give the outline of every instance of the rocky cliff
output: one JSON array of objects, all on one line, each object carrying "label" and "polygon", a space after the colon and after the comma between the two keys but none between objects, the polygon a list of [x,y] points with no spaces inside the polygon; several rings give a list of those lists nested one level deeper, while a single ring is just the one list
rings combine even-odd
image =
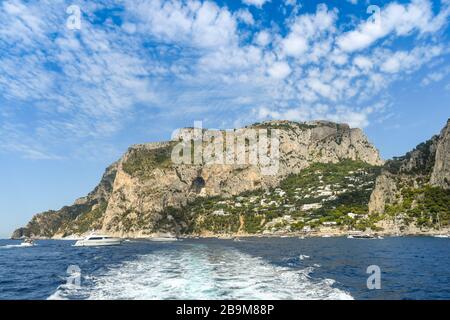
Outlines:
[{"label": "rocky cliff", "polygon": [[[318,192],[317,201],[337,201],[338,195],[345,199],[359,192],[368,192],[366,206],[372,189],[367,185],[364,190],[347,190],[339,185],[350,179],[369,176],[375,178],[370,168],[383,164],[378,152],[371,144],[360,129],[351,129],[348,125],[322,121],[302,123],[285,121],[271,121],[251,125],[249,129],[277,129],[279,140],[279,163],[276,174],[266,175],[259,164],[176,164],[171,161],[171,154],[178,141],[143,144],[130,147],[123,157],[107,169],[99,185],[87,196],[78,200],[72,205],[59,210],[40,213],[33,217],[26,227],[15,231],[13,237],[27,236],[38,237],[61,237],[73,234],[82,234],[94,229],[110,234],[126,237],[138,237],[161,231],[182,233],[212,231],[206,226],[202,229],[203,221],[214,217],[213,225],[230,220],[229,213],[217,208],[198,217],[195,212],[187,214],[187,208],[206,208],[208,203],[216,203],[254,192],[268,192],[273,195],[277,187],[295,177],[296,182],[310,181],[310,176],[302,176],[306,169],[315,164],[339,164],[348,160],[352,164],[344,166],[348,173],[337,175],[335,179],[328,184],[311,186],[308,194],[301,192],[291,199],[301,201],[296,204],[285,203],[293,212],[296,205],[300,206],[298,210],[305,213],[312,209],[320,211],[319,204],[308,207],[312,202],[308,199]],[[245,229],[243,215],[247,210],[232,206],[239,225],[236,230],[231,230],[225,222],[222,228],[233,231],[241,231]],[[280,211],[275,216],[261,215],[256,208],[254,219],[260,219],[260,227],[283,215]],[[289,187],[302,188],[291,181]],[[439,152],[444,153],[441,157],[447,157],[445,149]],[[342,191],[331,190],[339,186]],[[325,169],[318,168],[317,175]],[[217,228],[211,232],[221,232]],[[299,218],[297,222],[304,221]]]},{"label": "rocky cliff", "polygon": [[436,149],[433,169],[430,180],[431,185],[433,185],[448,189],[450,188],[450,118],[447,122],[447,124],[441,132],[439,136],[438,140],[436,144]]},{"label": "rocky cliff", "polygon": [[369,210],[371,214],[380,214],[384,216],[382,225],[386,226],[390,222],[400,228],[406,230],[428,229],[448,227],[450,223],[450,167],[449,163],[450,153],[450,118],[440,134],[423,143],[419,144],[414,150],[401,157],[397,157],[386,162],[380,175],[376,180],[375,187],[370,199]]}]

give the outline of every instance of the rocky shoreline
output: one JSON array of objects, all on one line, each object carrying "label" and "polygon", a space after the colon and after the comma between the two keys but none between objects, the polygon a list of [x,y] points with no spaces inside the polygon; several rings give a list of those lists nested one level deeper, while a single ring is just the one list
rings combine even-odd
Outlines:
[{"label": "rocky shoreline", "polygon": [[[376,236],[388,237],[423,236],[450,235],[450,228],[444,228],[440,230],[426,230],[414,231],[410,230],[401,232],[397,232],[394,230],[371,232],[340,230],[315,231],[307,233],[301,232],[279,233],[268,233],[260,234],[243,233],[217,234],[206,233],[200,234],[178,235],[177,238],[182,239],[195,239],[200,238],[209,239],[207,238],[217,239],[256,238],[296,238],[300,237],[309,238],[338,237],[345,237],[349,235],[360,234],[366,234]],[[134,234],[126,234],[106,233],[106,235],[123,239],[150,240],[161,235],[159,234],[140,235]],[[65,241],[70,240],[77,240],[85,237],[87,234],[83,235],[74,235],[63,237],[32,237],[33,240],[61,240]],[[24,238],[11,238],[11,240],[20,240]]]}]

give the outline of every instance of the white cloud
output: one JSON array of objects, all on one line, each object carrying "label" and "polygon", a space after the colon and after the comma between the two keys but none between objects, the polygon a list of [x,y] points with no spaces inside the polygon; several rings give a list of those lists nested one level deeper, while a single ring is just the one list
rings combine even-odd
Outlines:
[{"label": "white cloud", "polygon": [[261,8],[266,2],[270,2],[272,0],[242,0],[243,3],[249,5],[255,6]]},{"label": "white cloud", "polygon": [[253,25],[255,22],[253,16],[249,10],[247,9],[241,9],[236,12],[237,19],[249,25]]},{"label": "white cloud", "polygon": [[283,40],[283,50],[285,54],[289,56],[298,57],[304,53],[305,53],[308,47],[308,45],[307,40],[303,37],[299,35],[294,34],[290,34],[288,37]]},{"label": "white cloud", "polygon": [[279,42],[280,50],[284,56],[296,58],[297,62],[302,64],[307,63],[312,61],[317,62],[322,58],[327,56],[332,46],[332,36],[336,29],[334,25],[337,18],[337,10],[328,10],[327,6],[323,4],[319,4],[315,13],[300,15],[293,19],[289,26],[289,33]]},{"label": "white cloud", "polygon": [[447,6],[439,16],[434,16],[429,0],[413,0],[411,3],[404,5],[396,3],[391,3],[381,10],[379,20],[375,23],[370,19],[359,24],[356,29],[348,32],[342,35],[337,39],[337,43],[342,50],[349,52],[365,49],[371,45],[376,41],[387,36],[393,32],[398,36],[404,36],[409,34],[414,31],[421,33],[434,32],[442,26],[450,13]]},{"label": "white cloud", "polygon": [[[95,149],[96,145],[108,151],[115,136],[135,130],[149,131],[148,127],[169,125],[186,125],[189,117],[212,120],[214,124],[229,125],[248,122],[255,114],[262,118],[284,118],[298,120],[325,119],[349,123],[353,126],[367,127],[370,119],[380,116],[385,110],[374,106],[392,82],[401,79],[448,52],[438,35],[429,31],[446,25],[447,6],[434,14],[430,11],[418,17],[416,8],[427,8],[427,0],[415,1],[405,5],[388,4],[382,14],[390,24],[377,33],[362,21],[351,31],[344,33],[337,17],[344,14],[321,3],[311,14],[294,10],[282,20],[267,25],[262,23],[259,15],[252,16],[248,8],[232,11],[211,1],[185,0],[140,0],[123,2],[125,12],[119,13],[123,24],[108,21],[92,23],[95,11],[115,7],[115,2],[91,3],[82,8],[87,17],[80,32],[65,30],[64,4],[48,0],[32,3],[15,0],[6,0],[0,6],[0,48],[4,54],[0,55],[0,97],[2,104],[0,116],[0,145],[6,150],[37,158],[56,158],[61,154],[71,156],[65,149],[70,145]],[[414,39],[400,50],[390,41],[376,41],[389,35],[393,38],[408,35]],[[19,111],[24,104],[29,114],[25,127]],[[366,40],[359,41],[368,27],[371,32]],[[423,81],[432,81],[439,76],[430,73]],[[372,45],[371,51],[359,51]],[[405,23],[416,18],[412,26]],[[432,67],[437,74],[438,64]]]},{"label": "white cloud", "polygon": [[334,100],[332,94],[332,87],[329,85],[323,82],[317,78],[310,78],[308,82],[309,87],[315,92],[320,95],[326,98]]},{"label": "white cloud", "polygon": [[295,6],[297,4],[297,0],[285,0],[285,5],[290,6]]},{"label": "white cloud", "polygon": [[392,54],[386,55],[385,59],[382,63],[380,68],[382,72],[391,73],[397,73],[401,71],[408,72],[416,69],[436,56],[440,55],[443,49],[439,46],[427,46],[425,47],[418,47],[409,52],[405,51],[399,51]]},{"label": "white cloud", "polygon": [[431,72],[424,77],[421,82],[421,83],[423,86],[427,86],[431,84],[431,83],[438,82],[444,79],[450,72],[450,66],[448,66],[432,72]]},{"label": "white cloud", "polygon": [[225,47],[237,42],[236,20],[227,8],[221,8],[213,2],[207,1],[203,2],[197,1],[189,1],[185,3],[174,0],[169,1],[153,0],[151,1],[145,1],[127,2],[126,7],[128,15],[139,20],[138,28],[142,32],[155,37],[160,41],[169,43],[172,42],[189,45],[194,45],[201,48],[208,48]]},{"label": "white cloud", "polygon": [[291,73],[291,69],[287,63],[283,61],[279,61],[281,62],[275,62],[268,70],[269,75],[274,78],[277,79],[283,79],[285,78]]},{"label": "white cloud", "polygon": [[256,44],[257,44],[263,47],[267,46],[271,41],[271,37],[270,33],[264,30],[256,34],[255,40]]},{"label": "white cloud", "polygon": [[372,69],[373,65],[372,61],[369,58],[359,55],[354,58],[354,64],[360,68],[361,69],[365,71]]},{"label": "white cloud", "polygon": [[335,30],[334,24],[335,24],[337,17],[337,10],[328,10],[328,7],[324,4],[319,4],[315,14],[303,14],[298,16],[290,27],[292,33],[299,35],[303,35],[306,39],[307,38],[317,37],[327,33],[333,33]]}]

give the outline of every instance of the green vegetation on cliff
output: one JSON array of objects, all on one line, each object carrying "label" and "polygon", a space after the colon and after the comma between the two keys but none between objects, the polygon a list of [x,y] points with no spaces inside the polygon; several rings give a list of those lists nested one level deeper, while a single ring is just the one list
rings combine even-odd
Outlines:
[{"label": "green vegetation on cliff", "polygon": [[102,218],[106,210],[107,205],[106,201],[96,205],[92,208],[84,212],[79,215],[72,221],[68,221],[63,224],[60,231],[64,230],[64,236],[72,234],[82,234],[89,231],[101,228]]},{"label": "green vegetation on cliff", "polygon": [[296,130],[294,129],[306,130],[315,128],[317,126],[313,124],[309,124],[300,122],[295,122],[288,121],[284,122],[277,122],[255,123],[248,127],[259,129],[269,129],[290,130]]},{"label": "green vegetation on cliff", "polygon": [[171,153],[175,142],[173,142],[158,148],[148,149],[144,148],[138,149],[131,149],[127,159],[122,165],[124,171],[131,176],[136,177],[144,178],[150,175],[155,168],[168,168],[171,164]]},{"label": "green vegetation on cliff", "polygon": [[286,231],[299,231],[310,228],[317,228],[327,226],[335,226],[350,229],[365,229],[370,227],[375,228],[376,217],[369,217],[368,212],[368,203],[376,177],[379,173],[380,168],[356,161],[347,160],[334,164],[316,163],[305,169],[299,174],[291,175],[284,179],[278,187],[270,190],[258,190],[246,192],[230,198],[198,198],[181,209],[169,208],[161,214],[161,218],[157,225],[157,229],[170,230],[176,221],[179,231],[185,233],[199,233],[203,232],[226,233],[244,232],[251,233]]},{"label": "green vegetation on cliff", "polygon": [[400,157],[395,157],[391,160],[387,161],[384,166],[384,169],[393,174],[425,175],[431,174],[435,161],[435,151],[433,146],[436,138],[434,138],[415,146],[417,147],[413,150]]},{"label": "green vegetation on cliff", "polygon": [[41,237],[51,237],[55,235],[60,229],[62,225],[67,224],[71,222],[80,215],[80,212],[88,212],[90,209],[90,205],[81,204],[79,205],[67,206],[58,211],[49,211],[36,215],[32,219],[28,224],[24,231],[24,234],[18,236],[33,236],[37,235]]},{"label": "green vegetation on cliff", "polygon": [[[401,229],[411,226],[418,227],[422,229],[437,229],[450,226],[450,189],[445,189],[440,185],[433,184],[431,177],[437,163],[444,160],[436,160],[436,151],[439,147],[439,142],[445,140],[445,136],[434,136],[429,140],[416,146],[413,150],[400,157],[396,157],[392,160],[387,161],[383,169],[383,175],[387,178],[380,181],[381,185],[377,192],[384,195],[387,200],[385,204],[383,219],[394,221],[397,226]],[[445,171],[441,162],[442,175],[445,175]]]},{"label": "green vegetation on cliff", "polygon": [[435,228],[450,226],[450,190],[446,190],[441,188],[426,185],[418,188],[406,187],[401,190],[401,200],[386,206],[386,214],[392,217],[400,215],[402,219],[408,224],[414,222],[418,227]]}]

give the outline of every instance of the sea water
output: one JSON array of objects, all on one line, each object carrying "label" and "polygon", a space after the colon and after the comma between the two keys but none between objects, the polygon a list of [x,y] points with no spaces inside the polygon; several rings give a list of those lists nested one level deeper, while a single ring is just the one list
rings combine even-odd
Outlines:
[{"label": "sea water", "polygon": [[[381,239],[350,239],[342,238],[245,238],[240,241],[212,239],[193,239],[167,243],[135,240],[124,242],[122,246],[106,247],[73,247],[74,241],[63,241],[47,240],[37,241],[35,247],[21,247],[19,241],[0,240],[0,299],[450,299],[450,239],[441,239],[429,237],[396,237]],[[379,267],[380,289],[369,289],[367,268],[374,265]]]}]

